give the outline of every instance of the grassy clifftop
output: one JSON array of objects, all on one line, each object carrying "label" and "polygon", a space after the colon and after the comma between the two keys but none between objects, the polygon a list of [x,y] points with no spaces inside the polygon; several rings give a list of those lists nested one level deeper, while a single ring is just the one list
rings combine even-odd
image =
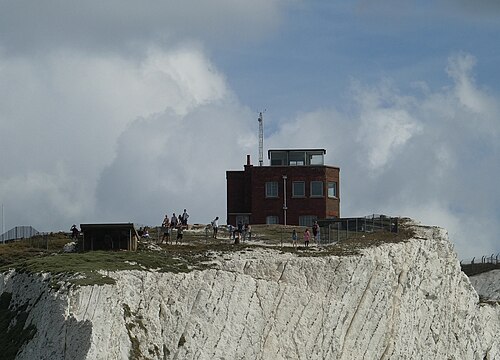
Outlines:
[{"label": "grassy clifftop", "polygon": [[218,239],[212,239],[210,231],[203,226],[195,226],[184,232],[184,240],[182,244],[158,244],[158,229],[150,229],[151,239],[140,241],[139,250],[135,252],[123,251],[96,251],[81,253],[64,253],[63,248],[70,240],[65,233],[56,233],[0,245],[0,271],[13,270],[34,273],[44,272],[53,274],[55,278],[62,276],[71,278],[71,282],[82,285],[99,283],[111,283],[112,279],[105,276],[99,270],[107,271],[128,270],[151,270],[176,273],[208,268],[213,255],[237,251],[250,251],[257,248],[271,248],[284,252],[292,252],[300,256],[353,255],[362,248],[383,243],[404,241],[412,236],[411,228],[403,226],[398,234],[385,232],[367,233],[352,233],[349,238],[337,243],[319,246],[313,243],[308,249],[302,246],[294,249],[290,241],[292,230],[296,229],[299,235],[299,245],[304,228],[291,226],[275,225],[253,225],[251,240],[234,245],[226,228],[222,227]]}]

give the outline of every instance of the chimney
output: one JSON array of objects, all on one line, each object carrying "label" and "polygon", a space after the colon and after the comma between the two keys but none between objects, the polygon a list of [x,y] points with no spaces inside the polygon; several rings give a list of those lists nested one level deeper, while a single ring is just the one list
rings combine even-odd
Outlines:
[{"label": "chimney", "polygon": [[251,165],[250,156],[251,155],[247,154],[247,164],[245,165],[250,166]]}]

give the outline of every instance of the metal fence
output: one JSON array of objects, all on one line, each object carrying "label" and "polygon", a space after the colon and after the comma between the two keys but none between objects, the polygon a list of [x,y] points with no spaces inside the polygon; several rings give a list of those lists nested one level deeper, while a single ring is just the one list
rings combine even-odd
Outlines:
[{"label": "metal fence", "polygon": [[38,234],[39,234],[39,232],[31,226],[17,226],[8,231],[1,235],[0,236],[0,242],[5,242],[20,239],[25,239],[30,238]]},{"label": "metal fence", "polygon": [[318,224],[320,227],[320,240],[322,244],[329,244],[335,242],[339,242],[360,234],[361,233],[370,233],[382,231],[386,231],[396,233],[399,231],[399,218],[395,217],[390,217],[383,215],[377,215],[373,214],[373,215],[363,217],[343,218],[326,219],[318,220]]},{"label": "metal fence", "polygon": [[465,272],[469,276],[475,275],[492,270],[496,269],[500,269],[500,253],[495,254],[485,255],[476,258],[461,260],[460,263],[463,272]]}]

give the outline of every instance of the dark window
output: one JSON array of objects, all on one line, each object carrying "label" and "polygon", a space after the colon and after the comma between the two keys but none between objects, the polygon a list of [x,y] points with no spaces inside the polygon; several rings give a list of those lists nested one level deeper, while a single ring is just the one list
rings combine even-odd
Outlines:
[{"label": "dark window", "polygon": [[323,182],[321,181],[311,181],[311,197],[322,197],[323,195]]},{"label": "dark window", "polygon": [[277,216],[267,216],[266,219],[266,224],[278,224],[279,222],[279,217]]},{"label": "dark window", "polygon": [[278,197],[278,182],[266,182],[265,187],[265,194],[266,198],[274,198]]},{"label": "dark window", "polygon": [[305,197],[305,182],[303,181],[295,181],[293,182],[292,183],[292,196],[295,197]]}]

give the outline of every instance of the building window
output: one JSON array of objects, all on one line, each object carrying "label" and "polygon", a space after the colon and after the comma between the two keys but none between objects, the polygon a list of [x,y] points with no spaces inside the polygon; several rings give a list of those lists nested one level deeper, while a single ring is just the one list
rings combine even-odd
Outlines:
[{"label": "building window", "polygon": [[290,152],[289,155],[289,165],[292,166],[301,166],[305,165],[305,152]]},{"label": "building window", "polygon": [[286,165],[287,157],[287,153],[283,151],[271,151],[270,154],[270,165],[275,166],[281,166]]},{"label": "building window", "polygon": [[247,215],[237,215],[236,218],[236,226],[240,221],[243,224],[249,224],[249,216]]},{"label": "building window", "polygon": [[311,181],[311,197],[322,197],[323,195],[323,182],[321,181]]},{"label": "building window", "polygon": [[324,163],[324,159],[322,154],[313,154],[311,155],[310,156],[310,165],[323,165]]},{"label": "building window", "polygon": [[274,198],[278,197],[278,182],[266,182],[265,185],[265,194],[266,198]]},{"label": "building window", "polygon": [[277,216],[267,216],[266,219],[266,224],[278,224],[279,222],[279,217]]},{"label": "building window", "polygon": [[335,182],[328,182],[328,197],[331,198],[336,198],[337,196],[337,183]]},{"label": "building window", "polygon": [[312,215],[308,215],[306,216],[299,216],[299,226],[312,226],[317,219],[317,217]]},{"label": "building window", "polygon": [[292,183],[292,196],[295,197],[305,197],[305,182],[301,181],[295,181],[293,182]]}]

